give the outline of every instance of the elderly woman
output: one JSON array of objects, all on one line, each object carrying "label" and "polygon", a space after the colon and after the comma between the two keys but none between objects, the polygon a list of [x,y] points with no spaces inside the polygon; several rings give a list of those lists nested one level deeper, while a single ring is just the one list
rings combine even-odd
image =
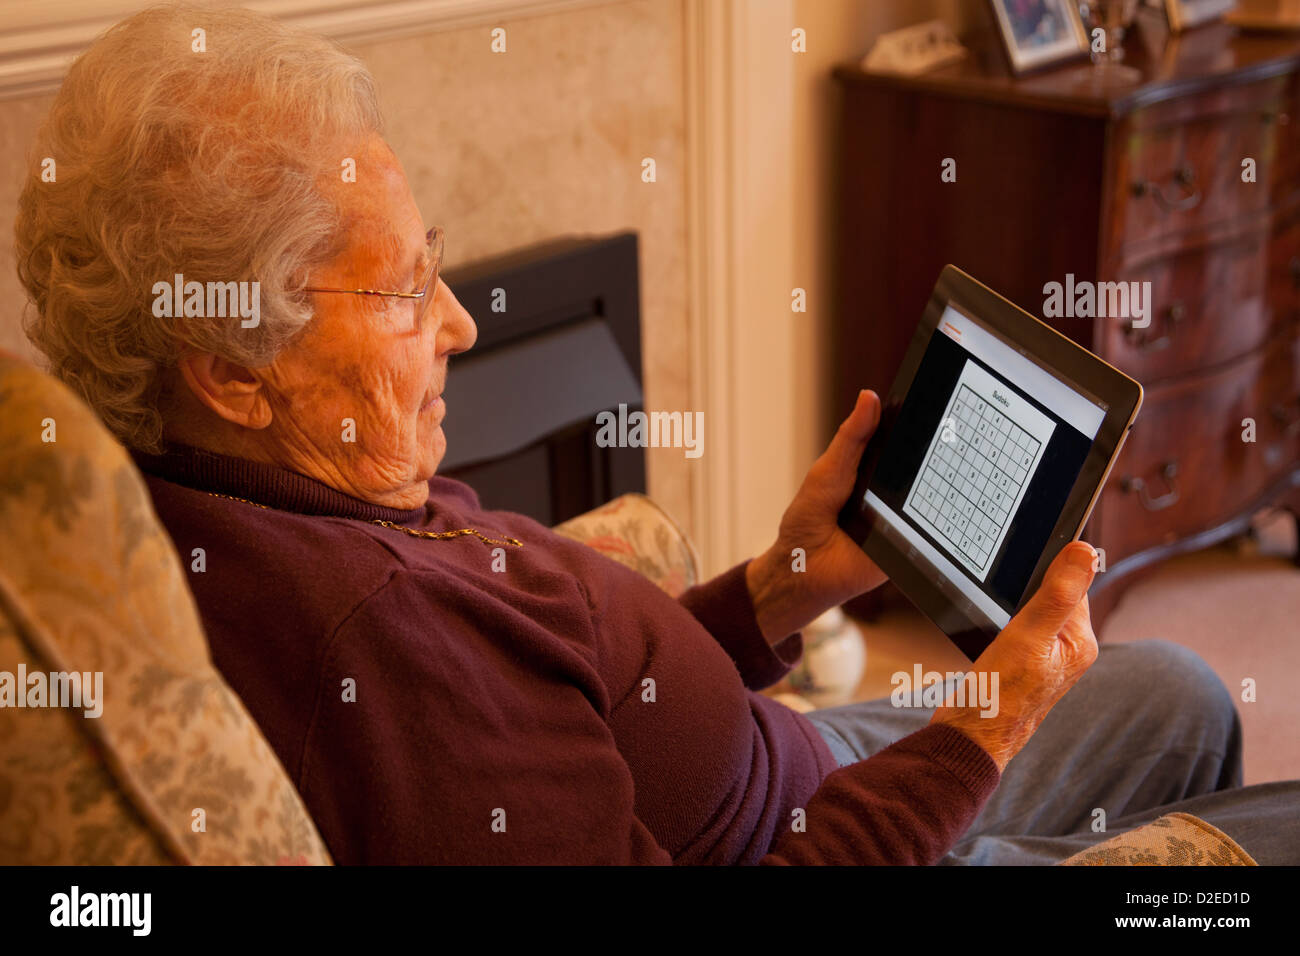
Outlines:
[{"label": "elderly woman", "polygon": [[[802,652],[798,630],[821,611],[882,582],[884,576],[835,525],[880,405],[866,392],[798,490],[770,550],[673,600],[638,575],[518,514],[482,510],[470,487],[435,475],[444,451],[448,360],[475,344],[475,324],[439,276],[442,233],[429,227],[382,132],[373,82],[362,65],[330,44],[246,11],[170,7],[134,15],[95,43],[69,71],[36,146],[16,225],[18,270],[35,305],[28,332],[50,363],[137,456],[158,512],[182,555],[204,548],[206,568],[189,576],[217,665],[266,733],[339,862],[655,863],[1053,861],[1092,843],[1093,808],[1106,808],[1112,833],[1177,806],[1216,820],[1262,860],[1273,851],[1264,803],[1239,790],[1240,732],[1231,697],[1196,657],[1165,643],[1107,649],[1079,687],[1038,726],[1098,655],[1086,605],[1094,552],[1084,543],[1065,548],[1032,598],[976,665],[1001,675],[997,715],[959,707],[894,711],[886,702],[801,715],[753,691],[779,679]],[[167,290],[187,282],[243,284],[242,311]],[[791,571],[792,548],[806,549],[807,572]],[[508,571],[492,570],[493,548],[508,549]],[[42,180],[41,158],[56,159],[57,178]],[[195,27],[206,30],[206,52],[192,48]]]}]

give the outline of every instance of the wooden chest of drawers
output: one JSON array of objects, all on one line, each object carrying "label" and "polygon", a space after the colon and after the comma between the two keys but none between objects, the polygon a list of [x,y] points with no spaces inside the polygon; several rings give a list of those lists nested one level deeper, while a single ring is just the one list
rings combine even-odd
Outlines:
[{"label": "wooden chest of drawers", "polygon": [[[1151,282],[1149,325],[1118,318],[1048,318],[1056,327],[1143,383],[1146,402],[1084,536],[1107,555],[1090,597],[1098,624],[1136,575],[1164,557],[1239,534],[1260,507],[1277,502],[1300,513],[1300,37],[1248,35],[1218,23],[1172,39],[1159,51],[1130,57],[1145,77],[1138,85],[1104,88],[1087,64],[1016,80],[987,55],[918,78],[881,76],[846,66],[834,71],[841,94],[838,295],[834,351],[841,409],[864,385],[887,390],[938,274],[946,263],[955,264],[1036,315],[1043,316],[1046,283],[1075,280]],[[940,176],[948,159],[956,161],[955,183]]]}]

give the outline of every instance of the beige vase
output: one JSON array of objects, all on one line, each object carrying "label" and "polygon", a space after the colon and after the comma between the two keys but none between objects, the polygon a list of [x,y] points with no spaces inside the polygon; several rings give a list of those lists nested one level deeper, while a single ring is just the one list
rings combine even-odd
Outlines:
[{"label": "beige vase", "polygon": [[851,702],[864,674],[866,665],[866,646],[860,631],[837,607],[827,611],[803,630],[804,654],[799,664],[791,671],[788,680],[792,689],[816,708],[834,707]]}]

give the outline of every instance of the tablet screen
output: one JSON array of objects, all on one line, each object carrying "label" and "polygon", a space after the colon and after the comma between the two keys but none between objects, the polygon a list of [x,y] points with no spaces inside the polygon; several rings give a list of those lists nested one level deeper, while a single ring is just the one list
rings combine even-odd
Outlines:
[{"label": "tablet screen", "polygon": [[1004,627],[1019,604],[1106,415],[1106,407],[1013,348],[989,328],[948,303],[930,340],[866,491],[864,505],[876,514],[889,536],[915,550],[997,628]]}]

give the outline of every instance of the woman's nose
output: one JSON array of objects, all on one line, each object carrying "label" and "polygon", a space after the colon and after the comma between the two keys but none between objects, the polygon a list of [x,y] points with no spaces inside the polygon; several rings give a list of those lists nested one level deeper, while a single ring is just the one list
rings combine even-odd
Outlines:
[{"label": "woman's nose", "polygon": [[442,306],[443,318],[440,331],[439,351],[454,354],[466,351],[475,344],[477,337],[477,327],[472,317],[460,303],[447,285],[439,278],[437,295],[446,297]]}]

